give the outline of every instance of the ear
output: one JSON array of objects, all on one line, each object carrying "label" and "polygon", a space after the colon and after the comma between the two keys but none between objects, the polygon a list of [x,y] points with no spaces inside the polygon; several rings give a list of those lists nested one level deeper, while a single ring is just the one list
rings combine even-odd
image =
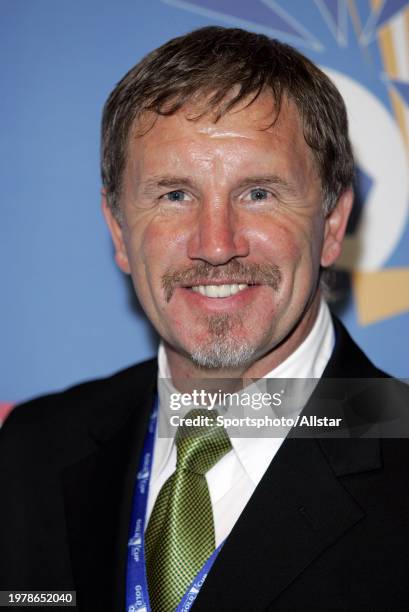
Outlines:
[{"label": "ear", "polygon": [[335,262],[341,253],[342,249],[342,245],[346,230],[349,217],[352,207],[354,196],[352,188],[348,188],[340,197],[335,207],[327,216],[325,222],[325,229],[323,245],[321,255],[321,267],[329,267]]},{"label": "ear", "polygon": [[115,250],[115,260],[120,270],[127,274],[130,274],[130,267],[126,249],[123,237],[123,232],[122,228],[107,202],[106,193],[105,189],[102,189],[101,193],[102,197],[102,211],[112,238]]}]

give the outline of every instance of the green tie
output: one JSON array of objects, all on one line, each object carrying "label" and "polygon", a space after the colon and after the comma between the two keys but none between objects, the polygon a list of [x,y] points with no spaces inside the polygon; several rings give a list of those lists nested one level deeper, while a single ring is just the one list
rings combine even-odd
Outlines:
[{"label": "green tie", "polygon": [[[173,612],[193,579],[215,548],[215,540],[212,509],[210,496],[205,475],[232,447],[224,427],[214,425],[203,427],[180,426],[176,435],[177,457],[176,470],[162,487],[156,500],[145,535],[145,548],[148,588],[152,612]],[[188,417],[209,416],[209,411],[202,409],[196,409],[189,412]]]}]

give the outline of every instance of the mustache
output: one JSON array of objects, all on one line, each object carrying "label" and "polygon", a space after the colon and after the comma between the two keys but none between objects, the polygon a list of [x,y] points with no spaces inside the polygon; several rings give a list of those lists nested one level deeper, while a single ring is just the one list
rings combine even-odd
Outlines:
[{"label": "mustache", "polygon": [[214,266],[207,262],[203,261],[183,270],[168,270],[162,277],[162,287],[164,291],[166,302],[169,302],[176,288],[181,287],[190,287],[212,281],[225,281],[236,284],[261,285],[267,285],[277,291],[281,284],[282,274],[278,266],[271,264],[244,263],[237,260],[232,260],[225,265],[221,266]]}]

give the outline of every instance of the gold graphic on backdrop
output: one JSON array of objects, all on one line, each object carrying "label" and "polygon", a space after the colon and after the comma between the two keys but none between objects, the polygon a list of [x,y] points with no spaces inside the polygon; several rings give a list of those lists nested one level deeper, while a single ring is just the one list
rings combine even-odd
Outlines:
[{"label": "gold graphic on backdrop", "polygon": [[371,272],[354,272],[352,277],[355,300],[360,325],[368,325],[387,318],[401,314],[409,310],[409,268],[392,268]]}]

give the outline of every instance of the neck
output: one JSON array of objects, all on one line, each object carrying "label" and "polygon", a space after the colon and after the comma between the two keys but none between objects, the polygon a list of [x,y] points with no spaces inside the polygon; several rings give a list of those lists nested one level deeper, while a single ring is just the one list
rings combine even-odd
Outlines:
[{"label": "neck", "polygon": [[207,391],[211,391],[220,388],[222,378],[224,392],[233,392],[245,387],[254,379],[260,379],[283,363],[302,343],[310,333],[317,318],[320,304],[321,295],[319,291],[289,333],[280,341],[266,352],[257,357],[252,363],[241,368],[233,369],[205,369],[198,366],[187,356],[165,343],[165,348],[173,384],[180,392],[189,393],[198,387],[198,381],[200,381],[200,387]]}]

